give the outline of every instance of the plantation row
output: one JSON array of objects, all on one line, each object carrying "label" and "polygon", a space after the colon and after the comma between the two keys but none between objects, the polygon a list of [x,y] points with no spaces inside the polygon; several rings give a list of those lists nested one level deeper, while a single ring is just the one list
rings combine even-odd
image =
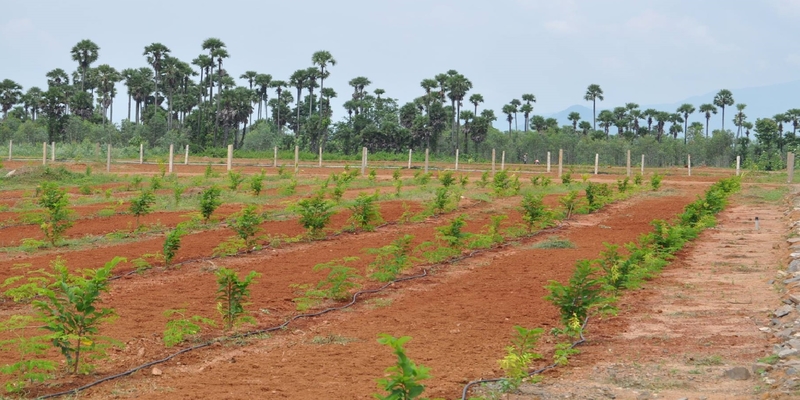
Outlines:
[{"label": "plantation row", "polygon": [[[421,254],[431,263],[452,257],[466,247],[475,248],[488,247],[504,239],[499,233],[499,224],[503,218],[493,218],[486,234],[472,235],[463,232],[464,218],[460,216],[453,219],[449,225],[439,229],[439,246],[426,243],[409,252],[409,238],[404,237],[389,246],[376,250],[377,258],[372,268],[372,279],[389,280],[405,269],[404,264],[411,253]],[[329,270],[328,280],[315,285],[299,286],[301,296],[297,298],[298,309],[306,308],[328,299],[338,300],[352,287],[353,273],[341,264],[329,263],[314,268],[318,270]],[[42,184],[39,189],[39,203],[47,212],[47,219],[41,226],[52,245],[58,243],[63,226],[71,221],[63,216],[66,208],[64,192],[50,184]],[[308,238],[318,238],[332,215],[333,201],[326,199],[326,191],[320,190],[309,198],[299,201],[294,207],[300,216],[300,221],[308,231]],[[58,347],[73,371],[77,371],[81,353],[104,352],[104,347],[99,344],[96,330],[79,329],[75,331],[62,331],[63,347]],[[253,247],[259,217],[250,206],[229,221],[240,236],[229,244],[230,253]],[[441,184],[421,218],[450,210],[453,206],[456,178],[450,173],[442,173],[439,178]],[[370,230],[379,219],[373,205],[378,196],[362,194],[353,202],[351,219],[354,229]],[[537,224],[547,225],[554,215],[544,211],[540,196],[529,194],[523,198],[523,216],[529,233]],[[45,283],[54,281],[38,277],[27,284],[9,290],[18,302],[47,296],[54,286]],[[495,196],[500,197],[520,192],[518,177],[511,178],[506,172],[501,172],[490,182],[485,174],[478,183],[479,187],[491,184],[491,189]],[[90,289],[84,293],[95,296],[83,301],[96,301],[106,285],[94,278],[110,275],[104,273],[92,274],[85,278],[69,274],[61,262],[54,265],[63,282],[78,282],[98,288],[96,292]],[[203,191],[200,202],[200,214],[207,220],[219,204],[219,190],[213,186]],[[229,270],[219,269],[218,276],[221,281],[224,274],[227,289],[219,294],[227,298],[243,296],[232,291],[255,278],[252,273],[241,282]],[[608,185],[589,184],[587,188],[587,203],[583,208],[600,207],[602,197],[612,194]],[[179,246],[184,227],[178,227],[169,233],[164,242],[163,260],[168,264]],[[221,300],[224,326],[230,329],[238,318],[247,316],[233,303]],[[144,216],[152,202],[152,192],[145,190],[131,202],[131,213]],[[335,197],[356,175],[352,172],[345,172],[330,178],[336,185],[327,195]],[[567,216],[580,209],[576,190],[562,198],[562,216]],[[23,372],[21,381],[15,383],[11,389],[21,389],[25,382],[42,375],[27,375]],[[105,315],[88,316],[84,319],[99,324]],[[416,176],[424,185],[431,178],[430,173]],[[628,179],[618,182],[619,190],[626,191]],[[548,178],[542,181],[537,177],[533,184],[548,186]],[[402,182],[396,175],[394,181],[399,194]],[[7,287],[21,280],[21,276],[4,283]],[[40,313],[37,318],[48,318],[43,308],[37,308]],[[650,182],[657,189],[659,180],[657,175]],[[105,267],[109,270],[121,260],[117,259]],[[175,324],[192,327],[189,331],[196,330],[185,321]],[[566,174],[561,183],[573,183]],[[242,181],[232,173],[231,182]],[[15,373],[26,370],[18,364]],[[37,338],[46,343],[47,336]],[[52,280],[56,275],[44,275]],[[195,316],[187,321],[199,321]],[[516,229],[517,235],[526,230]],[[176,336],[166,333],[164,338]],[[458,183],[466,185],[466,179]]]}]

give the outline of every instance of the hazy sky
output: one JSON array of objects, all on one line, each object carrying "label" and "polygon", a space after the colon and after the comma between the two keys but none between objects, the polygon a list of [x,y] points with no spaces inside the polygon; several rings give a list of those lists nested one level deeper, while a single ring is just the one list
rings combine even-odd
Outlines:
[{"label": "hazy sky", "polygon": [[[610,107],[631,101],[641,104],[667,103],[723,88],[733,89],[800,80],[800,0],[658,0],[420,0],[260,1],[254,0],[196,1],[0,0],[0,79],[13,79],[25,87],[46,87],[45,72],[57,67],[73,72],[77,65],[70,57],[70,48],[82,39],[91,39],[101,47],[97,64],[107,63],[118,69],[146,66],[143,47],[157,41],[172,49],[172,55],[189,62],[201,52],[201,42],[210,36],[224,40],[231,56],[223,65],[235,77],[250,69],[286,80],[294,70],[311,66],[311,53],[322,49],[330,51],[338,61],[325,85],[333,87],[341,96],[335,110],[343,117],[341,103],[351,91],[346,81],[364,75],[374,83],[369,89],[381,88],[404,104],[423,93],[419,81],[454,68],[473,81],[473,91],[484,95],[487,107],[495,109],[526,92],[537,96],[534,114],[555,112],[574,104],[589,104],[581,100],[588,84],[599,83],[607,96],[601,107]],[[116,109],[121,110],[126,100],[122,87]]]}]

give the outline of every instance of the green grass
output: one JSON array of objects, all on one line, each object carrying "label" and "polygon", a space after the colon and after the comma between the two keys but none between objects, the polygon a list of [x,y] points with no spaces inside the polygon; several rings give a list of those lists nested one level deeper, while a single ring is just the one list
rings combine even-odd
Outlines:
[{"label": "green grass", "polygon": [[779,203],[789,192],[789,188],[784,186],[775,188],[752,185],[744,187],[740,195],[745,201],[757,203]]},{"label": "green grass", "polygon": [[552,236],[544,240],[534,244],[529,248],[538,249],[567,249],[576,248],[575,244],[567,239],[564,239],[556,236]]},{"label": "green grass", "polygon": [[311,341],[312,344],[321,345],[327,345],[332,344],[345,345],[349,343],[357,341],[357,339],[345,337],[337,334],[329,334],[324,336],[315,336]]}]

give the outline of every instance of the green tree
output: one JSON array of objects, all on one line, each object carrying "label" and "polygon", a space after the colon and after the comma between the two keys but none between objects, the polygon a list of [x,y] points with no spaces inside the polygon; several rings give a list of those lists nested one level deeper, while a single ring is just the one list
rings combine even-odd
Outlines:
[{"label": "green tree", "polygon": [[574,132],[575,130],[576,132],[578,128],[578,124],[581,119],[581,117],[580,113],[573,111],[574,112],[570,112],[568,116],[568,120],[572,122]]},{"label": "green tree", "polygon": [[143,54],[146,58],[148,63],[153,67],[154,73],[154,82],[155,86],[154,93],[154,110],[159,107],[158,96],[159,98],[158,83],[160,74],[161,64],[164,57],[170,53],[170,49],[160,43],[153,43],[145,47]]},{"label": "green tree", "polygon": [[71,48],[71,54],[72,60],[77,62],[81,70],[81,91],[85,91],[86,74],[91,64],[95,62],[98,58],[99,46],[90,40],[84,39]]},{"label": "green tree", "polygon": [[246,315],[246,311],[244,307],[249,303],[245,303],[250,296],[249,285],[261,275],[252,270],[244,279],[239,279],[235,271],[227,268],[220,268],[216,272],[218,288],[217,293],[217,308],[222,317],[223,325],[226,330],[230,330],[236,325],[243,322],[254,322],[253,318]]},{"label": "green tree", "polygon": [[588,86],[588,87],[586,92],[584,96],[584,100],[593,102],[593,130],[596,130],[596,119],[597,121],[596,112],[596,101],[601,100],[599,101],[604,101],[603,92],[600,86],[596,84],[592,84]]},{"label": "green tree", "polygon": [[54,182],[42,182],[38,188],[39,196],[37,203],[46,210],[46,216],[40,226],[48,240],[55,246],[57,242],[61,240],[66,230],[73,224],[69,217],[70,212],[68,208],[69,202],[65,190],[59,188],[58,184]]},{"label": "green tree", "polygon": [[477,109],[479,104],[484,102],[484,99],[482,95],[477,93],[473,93],[469,98],[469,102],[473,104],[474,106],[474,115],[478,115]]},{"label": "green tree", "polygon": [[[321,50],[316,52],[312,54],[312,64],[317,66],[319,69],[319,74],[317,75],[320,80],[320,93],[322,93],[324,89],[324,80],[329,77],[330,73],[328,69],[331,66],[335,66],[337,62],[330,52],[325,50]],[[322,110],[320,107],[320,113]]]},{"label": "green tree", "polygon": [[709,135],[709,122],[712,114],[717,114],[717,109],[714,104],[710,104],[706,103],[699,106],[699,112],[704,114],[706,121],[706,137],[710,136]]},{"label": "green tree", "polygon": [[416,365],[406,354],[403,345],[412,339],[408,336],[397,338],[387,334],[379,334],[378,343],[392,347],[398,359],[396,364],[386,369],[389,376],[385,378],[378,379],[378,388],[388,393],[387,395],[374,394],[374,398],[381,400],[409,400],[417,398],[424,392],[425,386],[418,382],[431,378],[430,369],[422,365]]},{"label": "green tree", "polygon": [[1,105],[4,116],[4,120],[8,116],[8,112],[13,106],[19,102],[22,95],[22,86],[9,79],[4,79],[0,84],[0,107]]},{"label": "green tree", "polygon": [[734,104],[734,100],[731,91],[725,89],[721,89],[715,96],[713,102],[714,105],[721,108],[722,125],[722,129],[724,132],[725,112],[725,106],[731,106]]},{"label": "green tree", "polygon": [[[695,107],[691,104],[687,103],[683,103],[676,111],[681,114],[682,114],[684,122],[684,132],[688,133],[689,115],[696,111]],[[685,133],[684,138],[684,144],[688,143],[687,142],[687,136]]]}]

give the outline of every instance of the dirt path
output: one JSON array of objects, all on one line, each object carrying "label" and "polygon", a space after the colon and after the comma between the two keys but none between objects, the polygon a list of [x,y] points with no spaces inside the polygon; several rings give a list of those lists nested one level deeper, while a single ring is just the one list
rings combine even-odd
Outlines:
[{"label": "dirt path", "polygon": [[[270,338],[253,340],[246,346],[222,346],[182,356],[160,367],[164,375],[138,374],[87,392],[88,398],[106,398],[112,394],[124,397],[157,398],[167,393],[172,398],[322,398],[353,399],[368,398],[376,389],[375,381],[393,361],[390,350],[376,343],[377,334],[409,335],[415,338],[407,346],[409,355],[416,361],[432,368],[433,376],[425,396],[454,398],[467,380],[500,374],[497,362],[510,338],[513,325],[552,327],[558,320],[557,310],[543,301],[544,286],[549,279],[567,280],[577,259],[596,257],[604,241],[621,244],[633,240],[641,233],[652,230],[649,223],[653,218],[671,218],[705,188],[698,186],[642,197],[612,206],[597,214],[580,217],[559,234],[575,243],[576,249],[544,250],[531,248],[529,241],[482,254],[467,261],[437,271],[430,278],[398,285],[386,294],[362,304],[353,310],[300,323]],[[117,358],[136,358],[139,343],[131,343]],[[238,270],[251,269],[265,262],[254,258],[250,267],[244,259],[236,264]]]},{"label": "dirt path", "polygon": [[[620,316],[593,322],[589,328],[588,342],[570,365],[546,376],[543,384],[522,386],[523,395],[506,395],[506,399],[576,398],[581,399],[740,399],[763,398],[766,387],[759,374],[753,372],[755,361],[772,353],[773,335],[758,328],[770,326],[770,313],[780,302],[780,295],[771,285],[785,253],[785,237],[784,205],[744,203],[739,196],[732,201],[738,204],[720,214],[718,226],[705,232],[653,281],[645,284],[643,289],[626,293],[619,303]],[[749,372],[738,380],[724,374],[736,367],[742,367]],[[760,218],[760,230],[755,230],[753,216]]]}]

